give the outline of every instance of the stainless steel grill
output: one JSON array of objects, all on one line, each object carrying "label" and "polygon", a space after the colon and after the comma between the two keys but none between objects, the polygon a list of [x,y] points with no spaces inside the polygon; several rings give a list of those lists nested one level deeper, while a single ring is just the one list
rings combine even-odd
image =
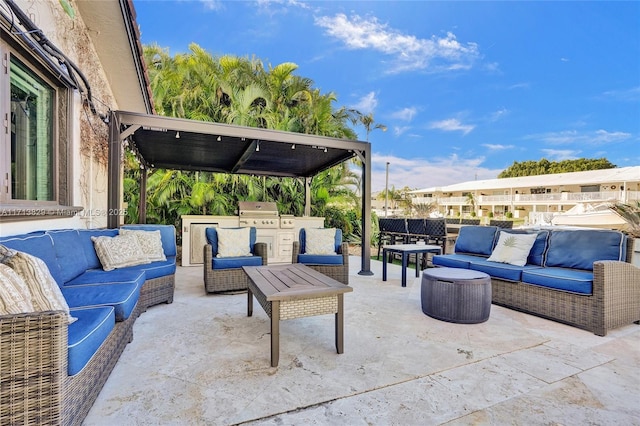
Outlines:
[{"label": "stainless steel grill", "polygon": [[275,202],[258,202],[242,201],[238,203],[239,225],[242,226],[252,226],[263,229],[268,228],[276,229],[280,227],[280,219],[278,214],[277,205]]}]

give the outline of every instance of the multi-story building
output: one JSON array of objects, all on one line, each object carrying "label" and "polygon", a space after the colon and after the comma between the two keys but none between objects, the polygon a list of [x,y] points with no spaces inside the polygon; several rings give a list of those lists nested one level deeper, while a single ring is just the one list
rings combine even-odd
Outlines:
[{"label": "multi-story building", "polygon": [[514,218],[529,218],[541,213],[559,213],[564,212],[580,203],[588,202],[594,204],[608,202],[630,203],[640,199],[640,166],[567,173],[496,179],[469,181],[441,187],[435,187],[416,190],[411,192],[413,205],[433,203],[440,214],[447,216],[475,216],[481,217],[486,216],[501,216],[511,212]]}]

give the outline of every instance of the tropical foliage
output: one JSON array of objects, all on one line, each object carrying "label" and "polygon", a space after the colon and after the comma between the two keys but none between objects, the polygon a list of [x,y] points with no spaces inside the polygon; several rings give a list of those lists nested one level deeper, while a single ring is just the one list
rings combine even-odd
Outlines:
[{"label": "tropical foliage", "polygon": [[[364,115],[357,111],[335,106],[338,97],[333,93],[321,93],[310,79],[296,75],[297,65],[289,62],[267,67],[259,60],[228,55],[214,57],[196,44],[190,44],[190,52],[171,56],[166,50],[154,45],[144,46],[144,56],[148,69],[156,112],[160,115],[342,138],[357,139],[357,134],[348,124],[363,125],[368,135],[372,129],[387,129],[382,125],[375,123],[371,114]],[[156,169],[151,171],[147,183],[147,221],[178,224],[182,214],[234,215],[239,201],[276,201],[281,214],[304,215],[304,180],[292,178],[276,178]],[[327,217],[327,226],[339,226],[348,235],[354,227],[346,212],[358,208],[359,175],[353,173],[347,162],[316,175],[311,182],[311,215]],[[139,215],[138,209],[140,168],[133,154],[128,153],[125,160],[124,196],[128,206],[127,222],[137,222]]]},{"label": "tropical foliage", "polygon": [[516,161],[509,167],[499,174],[497,178],[503,178],[529,176],[560,173],[607,169],[617,167],[604,158],[596,159],[588,159],[584,158],[572,160],[564,160],[557,162],[547,160],[544,158],[538,161],[526,161],[520,162]]}]

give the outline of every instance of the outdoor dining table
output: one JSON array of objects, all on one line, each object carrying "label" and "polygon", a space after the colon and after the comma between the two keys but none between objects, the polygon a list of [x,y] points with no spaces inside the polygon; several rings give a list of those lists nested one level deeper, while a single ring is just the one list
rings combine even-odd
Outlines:
[{"label": "outdoor dining table", "polygon": [[419,278],[420,269],[418,266],[418,255],[421,254],[431,253],[442,254],[442,248],[438,245],[416,244],[396,244],[392,245],[387,245],[383,246],[383,273],[382,280],[387,281],[387,259],[388,253],[396,252],[401,254],[402,263],[402,287],[406,287],[406,271],[408,263],[408,258],[410,254],[416,254],[416,269],[415,276]]}]

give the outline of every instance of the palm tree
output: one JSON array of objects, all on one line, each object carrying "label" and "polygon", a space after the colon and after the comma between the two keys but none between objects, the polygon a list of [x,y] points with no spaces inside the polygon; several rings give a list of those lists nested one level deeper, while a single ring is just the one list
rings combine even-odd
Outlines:
[{"label": "palm tree", "polygon": [[369,142],[369,135],[372,130],[380,129],[385,133],[387,129],[387,126],[383,124],[377,123],[375,122],[372,111],[368,114],[364,115],[358,111],[354,110],[352,112],[354,116],[352,120],[354,124],[358,123],[363,125],[365,129],[366,133],[366,141]]}]

